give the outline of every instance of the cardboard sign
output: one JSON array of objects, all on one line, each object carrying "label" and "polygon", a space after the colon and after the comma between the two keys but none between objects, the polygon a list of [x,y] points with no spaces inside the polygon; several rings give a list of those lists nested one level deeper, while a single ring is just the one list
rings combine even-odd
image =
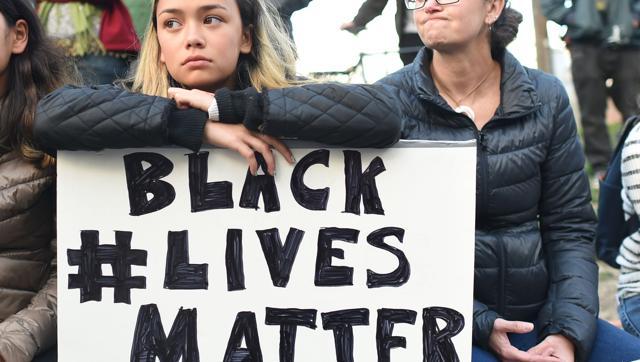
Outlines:
[{"label": "cardboard sign", "polygon": [[398,361],[471,360],[475,200],[475,143],[406,143],[386,150],[292,147],[297,163],[291,166],[278,156],[276,176],[249,174],[245,159],[228,150],[212,149],[189,155],[180,149],[135,149],[98,152],[59,152],[58,165],[58,322],[59,360],[68,361]]}]

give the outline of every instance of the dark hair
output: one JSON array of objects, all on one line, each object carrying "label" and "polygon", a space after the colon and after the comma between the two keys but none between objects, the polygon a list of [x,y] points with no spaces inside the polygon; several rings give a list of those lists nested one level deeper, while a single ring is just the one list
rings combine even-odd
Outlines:
[{"label": "dark hair", "polygon": [[519,24],[523,21],[523,17],[521,13],[511,8],[507,2],[505,2],[505,7],[501,14],[492,26],[490,42],[491,42],[491,50],[493,58],[499,58],[503,55],[506,48],[516,37],[518,32]]},{"label": "dark hair", "polygon": [[24,20],[28,26],[28,43],[23,53],[11,55],[6,74],[8,75],[7,92],[0,100],[2,107],[0,114],[0,152],[17,151],[26,158],[35,161],[40,161],[44,164],[50,164],[53,160],[41,152],[36,150],[32,142],[32,131],[37,103],[43,96],[61,86],[68,80],[69,66],[65,59],[63,52],[55,46],[46,36],[33,7],[28,0],[1,0],[0,5],[0,13],[6,21],[9,28],[13,28],[19,20]]}]

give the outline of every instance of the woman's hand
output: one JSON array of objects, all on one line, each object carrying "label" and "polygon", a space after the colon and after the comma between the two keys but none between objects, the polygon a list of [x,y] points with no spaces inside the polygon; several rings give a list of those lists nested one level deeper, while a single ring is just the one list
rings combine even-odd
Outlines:
[{"label": "woman's hand", "polygon": [[[250,131],[242,124],[234,125],[215,122],[207,122],[204,131],[204,142],[213,145],[237,151],[248,161],[251,174],[255,175],[259,166],[255,156],[255,151],[259,152],[264,158],[268,168],[267,172],[272,176],[275,172],[275,159],[270,148],[272,147],[282,154],[291,165],[295,162],[291,152],[287,146],[276,138],[266,135]],[[168,94],[170,98],[174,99],[179,108],[194,108],[207,112],[214,98],[214,94],[205,91],[194,89],[189,90],[185,89],[172,87],[168,89]]]},{"label": "woman's hand", "polygon": [[494,321],[492,332],[489,339],[489,344],[491,348],[499,357],[500,361],[527,362],[561,362],[560,358],[550,355],[536,354],[529,351],[522,351],[511,345],[508,337],[508,333],[512,333],[523,334],[531,332],[534,328],[532,323],[517,321],[509,321],[499,318]]},{"label": "woman's hand", "polygon": [[255,156],[255,151],[259,152],[264,158],[268,168],[267,172],[271,175],[275,175],[275,159],[271,151],[271,147],[275,148],[291,165],[295,162],[292,154],[288,147],[278,139],[270,136],[249,131],[243,124],[226,124],[208,121],[205,126],[204,133],[204,141],[209,144],[237,151],[248,161],[251,174],[256,175],[258,167],[258,163]]},{"label": "woman's hand", "polygon": [[575,362],[575,348],[572,342],[567,338],[561,335],[548,335],[544,340],[537,345],[531,348],[528,352],[538,355],[545,356],[551,356],[556,357],[563,362]]},{"label": "woman's hand", "polygon": [[187,90],[187,89],[171,87],[168,91],[169,98],[174,99],[178,107],[182,109],[189,108],[193,108],[208,112],[208,110],[215,97],[213,93],[208,92],[196,89]]}]

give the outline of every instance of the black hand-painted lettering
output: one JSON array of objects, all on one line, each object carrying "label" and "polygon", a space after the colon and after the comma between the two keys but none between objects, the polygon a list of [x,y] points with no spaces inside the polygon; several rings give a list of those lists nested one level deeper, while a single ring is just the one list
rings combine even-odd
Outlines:
[{"label": "black hand-painted lettering", "polygon": [[233,208],[232,189],[232,183],[227,181],[207,183],[208,169],[208,158],[209,152],[189,153],[189,184],[191,203],[191,212],[197,212],[207,210]]},{"label": "black hand-painted lettering", "polygon": [[359,231],[354,229],[338,228],[324,228],[319,231],[316,263],[315,282],[315,286],[338,286],[353,285],[353,268],[345,266],[332,266],[332,258],[344,259],[344,250],[332,247],[332,241],[337,240],[355,244],[358,241]]},{"label": "black hand-painted lettering", "polygon": [[227,234],[227,240],[225,258],[225,263],[227,271],[227,279],[228,291],[243,290],[245,289],[245,281],[243,263],[242,229],[228,229]]},{"label": "black hand-painted lettering", "polygon": [[296,335],[297,331],[297,326],[304,326],[312,329],[316,329],[316,322],[317,310],[311,309],[279,309],[266,307],[265,325],[280,325],[280,343],[279,350],[280,362],[293,362],[294,360]]},{"label": "black hand-painted lettering", "polygon": [[182,231],[176,232],[168,231],[168,248],[166,260],[166,264],[164,284],[164,288],[169,289],[208,289],[208,264],[189,264],[188,231]]},{"label": "black hand-painted lettering", "polygon": [[[459,358],[451,338],[457,335],[463,330],[465,323],[463,315],[455,310],[444,307],[432,307],[423,309],[423,362],[458,362]],[[437,323],[437,318],[447,323],[441,331]]]},{"label": "black hand-painted lettering", "polygon": [[353,353],[353,326],[362,325],[369,325],[369,309],[356,309],[342,310],[325,313],[321,313],[324,330],[333,330],[336,353],[336,362],[354,362]]},{"label": "black hand-painted lettering", "polygon": [[390,362],[390,355],[391,349],[400,347],[402,348],[406,348],[406,337],[393,336],[394,324],[399,323],[415,324],[417,314],[415,311],[402,309],[378,309],[377,329],[376,338],[378,358],[378,362]]},{"label": "black hand-painted lettering", "polygon": [[371,245],[389,252],[398,258],[399,264],[395,270],[387,274],[379,274],[369,269],[367,271],[367,286],[370,288],[375,288],[388,286],[393,287],[398,287],[404,284],[409,280],[410,274],[410,264],[404,252],[396,248],[385,243],[384,238],[388,236],[395,236],[402,244],[404,235],[404,230],[396,227],[386,227],[377,230],[368,235],[367,242]]},{"label": "black hand-painted lettering", "polygon": [[[262,362],[262,354],[260,346],[256,320],[254,313],[245,311],[237,314],[228,343],[223,362]],[[244,338],[246,348],[241,347]]]},{"label": "black hand-painted lettering", "polygon": [[286,287],[290,277],[291,270],[301,242],[304,235],[304,231],[293,228],[290,229],[283,247],[278,229],[274,228],[273,229],[261,230],[256,230],[268,266],[273,285],[277,287]]},{"label": "black hand-painted lettering", "polygon": [[[130,208],[130,215],[134,216],[138,216],[154,212],[163,209],[172,203],[175,198],[175,190],[173,186],[160,179],[172,173],[173,165],[171,161],[165,157],[159,154],[146,152],[139,152],[130,154],[124,156],[124,161],[128,191]],[[149,168],[143,169],[142,161],[150,164]],[[146,198],[148,193],[154,196],[149,200]]]},{"label": "black hand-painted lettering", "polygon": [[322,189],[310,189],[303,182],[304,176],[309,167],[316,164],[321,164],[328,168],[329,164],[329,150],[322,149],[311,152],[298,161],[293,171],[290,183],[292,194],[298,204],[309,210],[326,210],[330,191],[329,187]]},{"label": "black hand-painted lettering", "polygon": [[[102,288],[114,288],[114,303],[130,303],[130,289],[146,289],[146,278],[142,276],[131,276],[131,265],[146,266],[147,254],[145,250],[131,249],[132,232],[115,231],[116,245],[99,245],[99,232],[94,230],[82,230],[81,235],[81,246],[80,250],[67,249],[67,254],[69,266],[78,266],[78,274],[69,274],[68,283],[68,289],[80,289],[80,302],[92,301],[102,301]],[[102,276],[101,264],[111,264],[113,276]]]},{"label": "black hand-painted lettering", "polygon": [[180,309],[171,328],[167,339],[158,309],[154,303],[140,306],[136,324],[130,359],[131,362],[156,362],[156,358],[161,362],[199,362],[199,355],[197,333],[197,309]]},{"label": "black hand-painted lettering", "polygon": [[280,205],[274,176],[268,175],[266,163],[261,154],[256,152],[255,156],[258,162],[259,168],[263,170],[264,174],[253,176],[248,170],[246,177],[239,204],[241,208],[252,208],[257,210],[260,196],[262,194],[265,212],[280,211]]},{"label": "black hand-painted lettering", "polygon": [[345,175],[346,191],[345,212],[360,215],[360,201],[362,197],[365,210],[365,214],[375,214],[384,215],[384,210],[378,192],[375,177],[386,170],[383,162],[380,157],[374,158],[363,174],[362,170],[361,155],[359,151],[344,150],[345,164]]}]

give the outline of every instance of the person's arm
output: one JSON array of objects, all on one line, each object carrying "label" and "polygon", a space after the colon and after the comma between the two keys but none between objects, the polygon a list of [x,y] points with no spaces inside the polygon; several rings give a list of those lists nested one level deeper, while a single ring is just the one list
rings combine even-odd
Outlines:
[{"label": "person's arm", "polygon": [[65,86],[44,97],[38,104],[34,127],[34,140],[40,148],[53,154],[57,150],[97,150],[108,148],[158,147],[173,144],[196,151],[201,147],[205,123],[208,117],[206,113],[196,109],[178,109],[173,101],[166,98],[150,96],[130,92],[112,85],[89,87]]},{"label": "person's arm", "polygon": [[388,0],[366,0],[361,6],[357,14],[354,19],[341,25],[340,29],[348,31],[354,34],[357,34],[364,29],[368,23],[376,17],[380,15],[387,4]]},{"label": "person's arm", "polygon": [[[640,169],[640,128],[637,124],[631,131],[625,141],[621,156],[621,165],[623,194],[623,207],[625,214],[633,218],[637,218],[640,213],[640,173],[638,173]],[[624,267],[628,270],[635,271],[640,269],[640,265],[637,261],[640,253],[640,230],[637,230],[624,239],[620,248],[616,261],[619,265]]]},{"label": "person's arm", "polygon": [[541,340],[551,335],[561,335],[569,339],[575,346],[576,360],[583,361],[587,358],[595,337],[598,308],[598,297],[597,293],[598,273],[595,261],[594,241],[596,220],[591,203],[589,183],[584,171],[584,155],[578,139],[575,121],[568,97],[561,83],[554,78],[555,96],[549,98],[556,100],[552,138],[548,147],[548,154],[540,169],[542,180],[539,219],[550,282],[547,301],[539,313],[537,321]]},{"label": "person's arm", "polygon": [[353,22],[355,25],[363,27],[365,26],[376,17],[380,15],[387,4],[388,0],[366,0],[361,6],[358,11],[357,15],[354,17]]},{"label": "person's arm", "polygon": [[203,141],[211,145],[227,148],[237,151],[248,161],[251,172],[255,174],[258,169],[254,151],[260,153],[264,157],[271,175],[275,170],[275,161],[271,150],[272,146],[290,162],[294,162],[290,152],[278,139],[249,131],[243,125],[207,122],[208,116],[207,112],[187,107],[178,107],[175,102],[167,98],[151,96],[127,91],[112,85],[89,87],[66,86],[46,96],[39,102],[36,114],[33,134],[36,145],[52,155],[57,150],[100,150],[106,148],[125,148],[158,147],[170,145],[179,145],[197,152]]},{"label": "person's arm", "polygon": [[568,25],[573,24],[573,20],[574,12],[573,8],[565,7],[565,0],[540,0],[541,7],[544,15],[547,19],[555,22],[561,25]]},{"label": "person's arm", "polygon": [[495,320],[500,317],[496,312],[490,309],[484,304],[475,299],[474,298],[473,311],[473,325],[472,329],[473,335],[473,343],[481,347],[486,350],[490,350],[489,339],[492,332]]},{"label": "person's arm", "polygon": [[0,359],[9,362],[30,362],[36,354],[47,350],[55,344],[57,329],[57,274],[56,249],[56,240],[53,238],[50,249],[52,254],[51,265],[48,279],[44,285],[32,299],[28,306],[0,323]]},{"label": "person's arm", "polygon": [[290,17],[294,12],[298,11],[307,7],[312,0],[283,0],[278,4],[277,9],[280,14]]},{"label": "person's arm", "polygon": [[[399,140],[401,128],[401,115],[394,111],[393,102],[390,95],[381,86],[367,85],[331,84],[310,84],[287,88],[266,90],[261,94],[251,87],[237,92],[223,89],[216,92],[215,98],[219,111],[220,121],[226,123],[242,123],[250,130],[277,137],[289,138],[352,147],[384,147],[392,145]],[[205,100],[200,106],[192,105],[203,109],[209,105]],[[186,96],[191,96],[195,92],[188,92]]]}]

